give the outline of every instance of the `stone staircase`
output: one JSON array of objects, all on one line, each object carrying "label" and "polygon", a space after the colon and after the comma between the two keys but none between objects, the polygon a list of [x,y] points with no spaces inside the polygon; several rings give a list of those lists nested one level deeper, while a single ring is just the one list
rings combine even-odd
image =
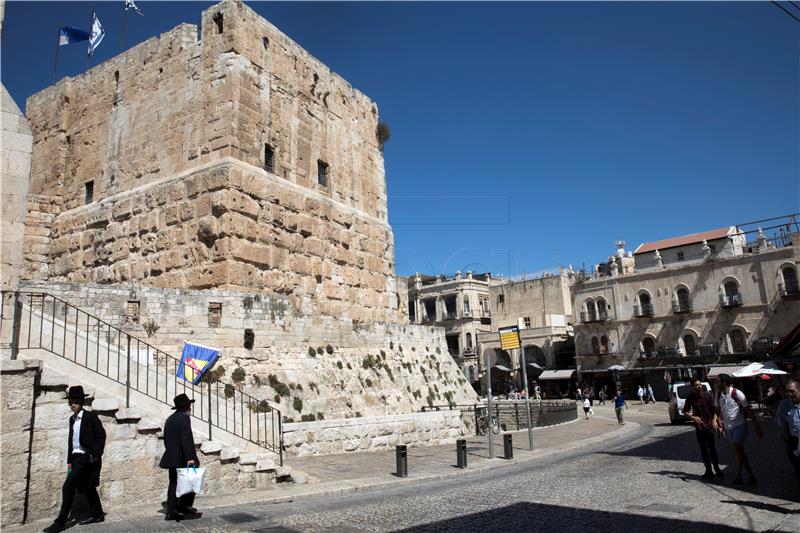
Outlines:
[{"label": "stone staircase", "polygon": [[[55,516],[60,500],[60,486],[65,475],[69,410],[65,401],[67,387],[80,384],[89,396],[86,408],[97,412],[107,434],[99,492],[107,511],[128,506],[133,502],[143,503],[152,502],[156,508],[166,497],[166,472],[157,466],[164,449],[162,432],[163,422],[171,410],[154,412],[132,402],[128,408],[118,396],[97,387],[97,380],[83,380],[71,373],[69,377],[45,362],[39,379],[32,424],[30,487],[28,498],[28,521]],[[268,451],[247,451],[216,438],[210,439],[193,420],[194,439],[201,465],[206,468],[204,492],[211,494],[230,494],[252,489],[268,490],[283,482],[306,483],[309,476],[280,463],[278,455]]]}]

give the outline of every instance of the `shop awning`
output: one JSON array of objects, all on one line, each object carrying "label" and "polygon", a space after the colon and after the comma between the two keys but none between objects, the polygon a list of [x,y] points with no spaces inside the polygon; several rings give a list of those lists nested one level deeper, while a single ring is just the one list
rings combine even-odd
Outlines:
[{"label": "shop awning", "polygon": [[741,370],[747,367],[749,363],[745,364],[725,365],[712,366],[706,376],[707,378],[719,376],[721,374],[725,374],[732,375],[736,372]]},{"label": "shop awning", "polygon": [[537,380],[552,380],[569,379],[573,376],[576,371],[575,369],[565,369],[563,370],[545,370],[538,376]]},{"label": "shop awning", "polygon": [[494,368],[503,371],[507,372],[511,372],[512,370],[509,368],[499,364],[497,364],[492,367]]}]

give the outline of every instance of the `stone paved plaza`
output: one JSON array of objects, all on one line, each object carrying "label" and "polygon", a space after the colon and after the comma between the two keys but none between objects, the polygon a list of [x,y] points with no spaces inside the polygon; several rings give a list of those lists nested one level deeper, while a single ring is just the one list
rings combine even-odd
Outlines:
[{"label": "stone paved plaza", "polygon": [[[132,506],[128,511],[108,516],[105,525],[72,529],[90,532],[147,531],[341,531],[345,532],[388,531],[675,531],[693,527],[726,531],[800,531],[800,488],[790,476],[777,433],[770,423],[762,422],[766,434],[763,440],[750,439],[748,449],[760,483],[755,487],[731,486],[733,454],[724,441],[717,442],[726,478],[719,483],[705,484],[698,479],[703,470],[691,426],[670,426],[663,403],[647,406],[631,405],[626,426],[618,428],[611,407],[597,407],[593,418],[535,431],[535,452],[528,452],[526,432],[514,432],[514,461],[501,460],[503,438],[496,438],[495,459],[489,459],[485,439],[469,439],[469,463],[467,471],[455,469],[455,453],[451,446],[409,450],[409,477],[402,479],[394,475],[394,454],[382,452],[301,459],[293,463],[318,481],[307,485],[215,498],[212,494],[199,497],[196,505],[204,512],[201,518],[178,523],[166,522],[156,508]],[[43,521],[7,531],[35,531],[47,524]]]}]

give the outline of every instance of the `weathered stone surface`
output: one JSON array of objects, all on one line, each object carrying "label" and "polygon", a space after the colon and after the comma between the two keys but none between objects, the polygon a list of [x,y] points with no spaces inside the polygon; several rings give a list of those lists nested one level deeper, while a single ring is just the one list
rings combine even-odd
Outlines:
[{"label": "weathered stone surface", "polygon": [[279,466],[275,468],[275,475],[278,479],[279,478],[290,476],[292,475],[292,467],[287,465],[283,465],[285,466]]},{"label": "weathered stone surface", "polygon": [[66,389],[69,384],[69,378],[51,369],[48,369],[43,372],[40,381],[40,387],[47,389]]},{"label": "weathered stone surface", "polygon": [[309,483],[309,477],[307,473],[299,471],[293,471],[291,474],[292,481],[297,484],[305,484]]},{"label": "weathered stone surface", "polygon": [[242,465],[255,465],[258,460],[257,454],[253,452],[245,452],[240,455],[239,464]]},{"label": "weathered stone surface", "polygon": [[161,421],[155,417],[151,417],[145,416],[138,421],[137,426],[137,431],[141,433],[152,433],[160,431],[162,427]]},{"label": "weathered stone surface", "polygon": [[117,410],[114,416],[118,422],[138,422],[142,418],[142,414],[140,410],[136,408],[122,408]]},{"label": "weathered stone surface", "polygon": [[273,471],[276,469],[276,463],[274,459],[270,458],[264,458],[258,460],[256,464],[256,472],[260,472]]},{"label": "weathered stone surface", "polygon": [[200,448],[201,452],[207,455],[212,454],[219,454],[223,448],[223,444],[218,441],[211,440],[203,442]]},{"label": "weathered stone surface", "polygon": [[238,448],[231,446],[226,446],[221,449],[220,455],[220,460],[225,461],[232,461],[240,457],[240,452]]},{"label": "weathered stone surface", "polygon": [[117,399],[109,398],[100,398],[94,400],[91,405],[92,410],[99,413],[107,413],[116,411],[120,409],[120,404]]}]

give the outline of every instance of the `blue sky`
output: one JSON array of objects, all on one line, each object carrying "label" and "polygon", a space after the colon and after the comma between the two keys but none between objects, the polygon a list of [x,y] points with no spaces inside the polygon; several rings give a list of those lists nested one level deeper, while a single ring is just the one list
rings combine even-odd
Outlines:
[{"label": "blue sky", "polygon": [[[391,126],[392,137],[385,149],[390,218],[394,231],[398,274],[485,271],[506,275],[540,271],[568,264],[589,266],[614,252],[614,240],[624,239],[631,250],[642,242],[800,211],[800,25],[769,2],[654,3],[377,3],[247,2],[252,7],[378,103],[382,119]],[[27,97],[49,85],[58,23],[87,27],[93,3],[108,34],[95,56],[95,64],[119,53],[121,0],[112,2],[7,2],[3,32],[2,81],[22,108]],[[125,38],[127,48],[184,22],[196,23],[209,2],[139,2],[146,16],[126,15]],[[86,70],[84,44],[60,48],[59,78]]]}]

